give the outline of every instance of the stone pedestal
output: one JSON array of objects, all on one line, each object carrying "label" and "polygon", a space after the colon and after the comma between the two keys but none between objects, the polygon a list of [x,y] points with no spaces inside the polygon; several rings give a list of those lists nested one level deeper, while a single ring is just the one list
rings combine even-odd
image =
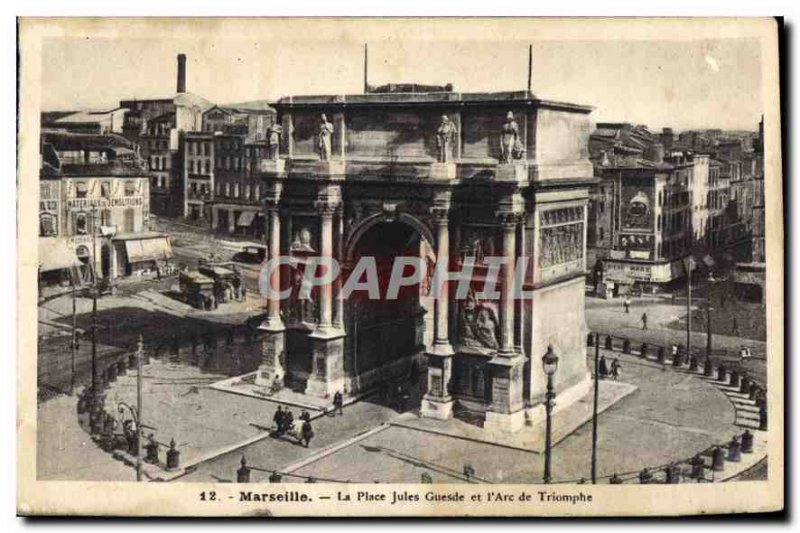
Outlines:
[{"label": "stone pedestal", "polygon": [[523,366],[526,359],[520,355],[512,356],[497,356],[489,362],[492,373],[492,401],[487,410],[483,428],[491,431],[514,432],[519,431],[525,424],[525,416],[523,394]]},{"label": "stone pedestal", "polygon": [[427,392],[422,400],[420,410],[421,416],[443,420],[452,419],[454,401],[450,393],[449,388],[452,372],[452,358],[454,354],[452,347],[448,344],[435,344],[428,354],[428,375]]},{"label": "stone pedestal", "polygon": [[430,169],[430,180],[452,180],[456,178],[456,167],[455,163],[432,163]]},{"label": "stone pedestal", "polygon": [[314,172],[319,176],[339,177],[343,177],[345,173],[345,162],[341,160],[332,160],[328,161],[319,161],[314,164]]},{"label": "stone pedestal", "polygon": [[275,381],[276,375],[281,384],[284,384],[285,371],[283,366],[283,362],[285,358],[285,329],[282,324],[270,324],[268,320],[259,329],[264,332],[264,337],[262,340],[262,358],[256,374],[256,385],[263,386],[271,386]]},{"label": "stone pedestal", "polygon": [[343,331],[331,328],[331,329],[313,331],[309,336],[312,347],[312,372],[308,379],[305,393],[316,397],[331,398],[338,390],[345,394],[344,385],[344,339],[345,335]]},{"label": "stone pedestal", "polygon": [[523,163],[510,163],[508,164],[500,164],[496,167],[495,174],[495,181],[503,182],[520,183],[527,181],[528,177],[528,167]]},{"label": "stone pedestal", "polygon": [[285,172],[286,163],[286,159],[279,159],[275,160],[261,160],[260,165],[260,171],[264,173],[275,173],[277,174]]}]

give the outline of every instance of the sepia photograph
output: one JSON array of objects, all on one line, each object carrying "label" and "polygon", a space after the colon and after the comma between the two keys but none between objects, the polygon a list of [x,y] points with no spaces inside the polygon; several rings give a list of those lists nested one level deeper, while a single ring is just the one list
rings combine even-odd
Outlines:
[{"label": "sepia photograph", "polygon": [[777,19],[503,19],[21,18],[19,22],[18,253],[18,513],[27,515],[201,516],[649,516],[777,511],[784,507],[783,189]]}]

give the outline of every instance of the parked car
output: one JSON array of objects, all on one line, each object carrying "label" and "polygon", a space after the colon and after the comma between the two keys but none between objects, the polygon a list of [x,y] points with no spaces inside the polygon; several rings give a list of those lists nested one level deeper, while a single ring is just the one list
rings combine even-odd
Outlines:
[{"label": "parked car", "polygon": [[244,263],[262,263],[265,259],[267,255],[267,249],[265,246],[253,245],[243,247],[242,251],[236,253],[233,257],[233,261]]}]

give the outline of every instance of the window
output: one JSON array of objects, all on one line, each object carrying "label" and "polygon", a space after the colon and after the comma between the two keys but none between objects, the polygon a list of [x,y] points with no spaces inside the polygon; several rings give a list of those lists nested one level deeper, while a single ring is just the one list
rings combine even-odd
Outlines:
[{"label": "window", "polygon": [[604,240],[604,228],[600,227],[602,228],[599,228],[599,240],[602,241]]},{"label": "window", "polygon": [[57,218],[55,215],[48,213],[41,213],[40,216],[40,236],[45,237],[56,236],[58,232],[57,229]]},{"label": "window", "polygon": [[78,182],[76,185],[76,194],[77,198],[86,198],[88,190],[87,185],[85,182]]},{"label": "window", "polygon": [[73,226],[73,230],[74,234],[79,235],[86,235],[88,232],[87,221],[87,217],[86,213],[80,212],[78,213],[74,213]]},{"label": "window", "polygon": [[154,188],[159,186],[159,178],[156,176],[155,176],[151,178],[152,186]]},{"label": "window", "polygon": [[225,183],[225,196],[230,196],[230,185],[229,183]]},{"label": "window", "polygon": [[237,183],[235,184],[234,185],[234,196],[235,198],[239,198],[240,189],[239,188],[239,184]]},{"label": "window", "polygon": [[124,187],[125,196],[133,196],[136,192],[136,187],[134,182],[132,181],[126,181]]},{"label": "window", "polygon": [[111,226],[111,210],[109,209],[103,209],[101,212],[101,225],[104,226]]},{"label": "window", "polygon": [[135,232],[135,212],[133,208],[126,208],[124,212],[124,227],[123,231],[127,233]]},{"label": "window", "polygon": [[101,194],[103,198],[109,198],[110,196],[110,192],[111,184],[108,182],[103,182],[101,185]]}]

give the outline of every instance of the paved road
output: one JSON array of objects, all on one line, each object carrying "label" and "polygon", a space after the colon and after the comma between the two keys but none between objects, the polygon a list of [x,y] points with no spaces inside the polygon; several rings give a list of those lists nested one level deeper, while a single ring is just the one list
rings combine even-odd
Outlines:
[{"label": "paved road", "polygon": [[[665,327],[669,322],[685,316],[685,306],[671,305],[667,298],[643,299],[633,299],[630,314],[625,313],[621,301],[608,301],[587,296],[586,315],[587,325],[591,331],[611,334],[617,336],[630,338],[634,345],[646,342],[651,345],[671,346],[673,344],[686,344],[686,332]],[[743,345],[750,347],[753,358],[743,365],[755,378],[762,382],[766,382],[766,342],[730,336],[714,334],[712,338],[712,344],[715,355],[714,362],[737,363],[739,350]],[[692,332],[692,346],[696,353],[706,354],[706,333]],[[648,314],[648,329],[643,331],[640,319],[643,312]]]}]

